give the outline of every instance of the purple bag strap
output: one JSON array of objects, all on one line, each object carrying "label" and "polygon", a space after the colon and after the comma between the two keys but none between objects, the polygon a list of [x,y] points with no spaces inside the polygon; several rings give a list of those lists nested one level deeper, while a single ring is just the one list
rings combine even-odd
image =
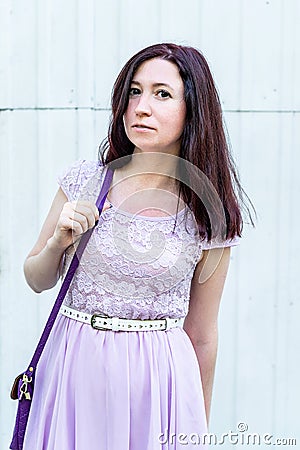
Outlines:
[{"label": "purple bag strap", "polygon": [[[26,373],[31,376],[33,375],[39,360],[49,336],[56,318],[58,314],[69,287],[79,263],[80,259],[87,244],[92,234],[95,227],[93,227],[83,234],[73,257],[66,275],[64,279],[55,302],[37,346]],[[113,178],[113,171],[111,168],[107,168],[100,192],[96,203],[100,216]]]}]

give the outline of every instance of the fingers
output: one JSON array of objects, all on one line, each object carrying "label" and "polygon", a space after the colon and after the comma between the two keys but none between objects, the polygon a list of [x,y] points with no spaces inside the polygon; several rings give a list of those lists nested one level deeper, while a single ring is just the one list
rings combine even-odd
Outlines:
[{"label": "fingers", "polygon": [[[88,229],[94,226],[96,221],[99,220],[99,213],[98,209],[96,205],[90,202],[86,202],[82,201],[83,202],[72,202],[73,205],[74,203],[74,220],[79,220],[81,224],[81,217],[79,215],[84,216],[83,220],[83,222],[86,217]],[[110,202],[106,200],[103,206],[102,212],[103,211],[105,211],[113,206],[111,204]]]},{"label": "fingers", "polygon": [[[61,214],[61,222],[60,220],[61,229],[68,230],[72,230],[76,236],[85,233],[88,229],[92,228],[99,219],[99,212],[97,207],[94,203],[87,201],[74,201],[72,202],[67,202],[64,206],[63,210]],[[112,205],[106,200],[103,207],[103,211],[109,209]]]},{"label": "fingers", "polygon": [[72,232],[77,236],[84,233],[90,228],[94,226],[99,217],[99,212],[95,205],[90,202],[66,202],[64,205],[59,218],[57,226],[57,231],[59,235]]},{"label": "fingers", "polygon": [[[89,229],[95,226],[96,223],[99,219],[99,210],[93,202],[85,201],[75,201],[71,202],[65,202],[54,231],[52,244],[64,250],[72,244],[83,234]],[[105,210],[111,206],[107,201],[103,209]]]},{"label": "fingers", "polygon": [[[99,212],[97,206],[91,202],[86,201],[82,201],[78,202],[75,201],[71,202],[74,206],[74,211],[84,214],[88,212],[88,211],[92,212],[95,216],[96,220],[100,219],[99,218]],[[104,211],[112,207],[112,204],[107,200],[106,200],[103,207],[102,211]]]},{"label": "fingers", "polygon": [[62,213],[61,218],[65,220],[65,224],[66,228],[72,229],[76,235],[82,234],[94,226],[96,222],[99,218],[99,213],[96,205],[91,202],[83,201],[73,201],[65,204]]},{"label": "fingers", "polygon": [[87,201],[72,201],[74,202],[70,202],[73,207],[74,213],[77,213],[82,215],[86,217],[89,223],[93,224],[92,223],[99,219],[99,212],[97,207],[93,202]]},{"label": "fingers", "polygon": [[73,206],[73,213],[71,213],[71,217],[76,221],[83,225],[85,231],[90,228],[94,226],[96,221],[99,219],[99,212],[97,207],[93,203],[87,202],[72,202]]},{"label": "fingers", "polygon": [[90,228],[94,226],[96,221],[94,216],[87,212],[86,214],[74,211],[74,212],[71,217],[69,217],[70,222],[71,226],[76,235],[84,233]]},{"label": "fingers", "polygon": [[[51,245],[56,248],[62,249],[64,250],[77,241],[77,239],[89,229],[94,227],[99,218],[99,212],[97,207],[93,202],[87,201],[75,201],[71,202],[66,202],[63,207],[61,212],[52,237]],[[112,206],[107,200],[103,207],[103,211],[105,211]]]}]

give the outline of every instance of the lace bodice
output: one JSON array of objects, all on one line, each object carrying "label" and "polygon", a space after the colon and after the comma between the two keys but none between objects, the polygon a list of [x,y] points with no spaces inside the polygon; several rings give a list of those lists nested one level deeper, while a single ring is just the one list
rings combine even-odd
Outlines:
[{"label": "lace bodice", "polygon": [[[197,227],[192,212],[187,208],[178,213],[175,227],[175,216],[153,217],[130,214],[113,207],[103,212],[86,248],[64,303],[76,309],[90,313],[97,312],[111,317],[115,316],[126,318],[153,319],[167,317],[184,317],[188,311],[189,297],[191,282],[196,265],[201,255],[202,249],[215,247],[213,241],[209,244],[200,241]],[[59,179],[59,183],[69,200],[85,200],[96,201],[100,188],[103,175],[103,167],[97,161],[76,161]],[[63,274],[65,273],[73,255],[74,246],[66,250]],[[224,242],[222,246],[238,244],[238,238]]]}]

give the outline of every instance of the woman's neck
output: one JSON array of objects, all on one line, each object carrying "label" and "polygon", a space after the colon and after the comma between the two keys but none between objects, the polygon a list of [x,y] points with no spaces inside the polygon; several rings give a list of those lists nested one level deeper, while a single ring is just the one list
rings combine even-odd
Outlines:
[{"label": "woman's neck", "polygon": [[158,153],[154,152],[148,153],[134,152],[129,163],[122,167],[121,174],[122,178],[134,176],[139,183],[147,185],[148,187],[159,188],[167,188],[173,186],[173,188],[178,185],[176,179],[178,159],[176,156],[164,153]]}]

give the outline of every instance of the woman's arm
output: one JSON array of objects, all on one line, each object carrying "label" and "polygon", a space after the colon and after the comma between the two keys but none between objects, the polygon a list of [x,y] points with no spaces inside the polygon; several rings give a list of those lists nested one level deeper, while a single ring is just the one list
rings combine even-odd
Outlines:
[{"label": "woman's arm", "polygon": [[95,225],[95,221],[99,219],[99,213],[96,205],[88,201],[69,202],[61,188],[59,188],[36,243],[25,260],[24,267],[25,278],[30,287],[36,292],[41,292],[52,287],[58,282],[61,262],[65,250],[80,237],[80,235]]},{"label": "woman's arm", "polygon": [[199,364],[201,375],[204,396],[207,424],[209,419],[213,384],[218,342],[218,316],[220,301],[228,269],[230,256],[230,247],[223,248],[219,248],[208,251],[203,251],[203,255],[196,268],[192,282],[191,289],[189,311],[184,324],[184,329],[189,336],[194,347]]}]

